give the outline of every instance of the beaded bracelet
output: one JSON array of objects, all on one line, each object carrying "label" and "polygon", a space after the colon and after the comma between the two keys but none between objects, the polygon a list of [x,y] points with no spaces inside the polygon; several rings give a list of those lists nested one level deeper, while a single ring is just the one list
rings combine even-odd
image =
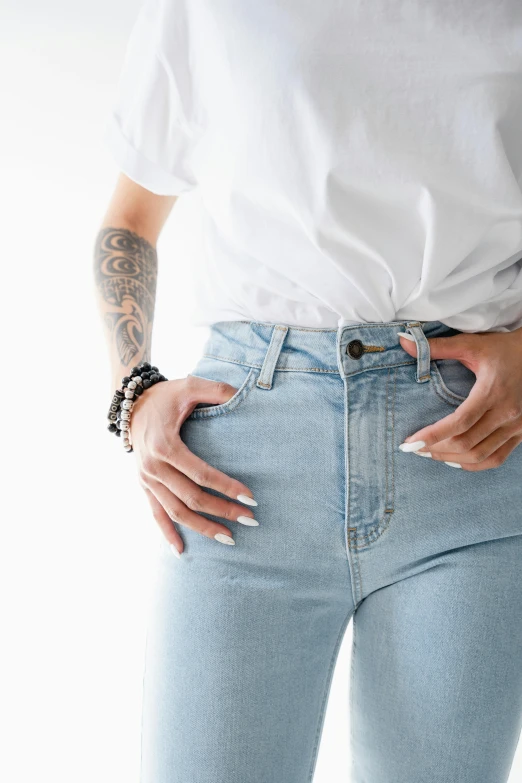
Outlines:
[{"label": "beaded bracelet", "polygon": [[115,391],[108,414],[109,424],[107,429],[118,437],[121,437],[125,451],[132,453],[133,449],[130,440],[130,421],[135,399],[143,393],[146,389],[159,382],[169,380],[160,373],[157,367],[152,365],[148,362],[144,362],[132,368],[129,375],[122,378],[122,388]]}]

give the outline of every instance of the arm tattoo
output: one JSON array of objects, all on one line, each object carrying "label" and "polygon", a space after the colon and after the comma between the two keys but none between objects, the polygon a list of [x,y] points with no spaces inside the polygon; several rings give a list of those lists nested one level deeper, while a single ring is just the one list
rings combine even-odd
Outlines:
[{"label": "arm tattoo", "polygon": [[150,359],[151,339],[157,280],[157,250],[143,237],[130,230],[123,228],[106,227],[100,230],[96,238],[94,260],[96,285],[104,305],[104,321],[114,340],[113,344],[122,365],[127,367]]}]

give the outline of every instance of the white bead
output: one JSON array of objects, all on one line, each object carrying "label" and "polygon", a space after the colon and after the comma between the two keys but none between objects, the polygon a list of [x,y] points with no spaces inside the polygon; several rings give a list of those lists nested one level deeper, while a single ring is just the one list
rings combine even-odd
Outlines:
[{"label": "white bead", "polygon": [[122,441],[124,445],[129,445],[130,443],[129,439],[127,438],[122,438]]},{"label": "white bead", "polygon": [[137,384],[142,384],[142,379],[140,376],[137,376],[133,377],[133,382],[135,382]]},{"label": "white bead", "polygon": [[132,446],[128,445],[124,445],[124,449],[127,453],[128,452],[132,451]]},{"label": "white bead", "polygon": [[129,429],[129,423],[127,422],[121,421],[120,424],[120,429],[121,431],[125,431]]},{"label": "white bead", "polygon": [[134,392],[131,390],[126,390],[125,393],[125,398],[128,399],[133,399],[134,397]]},{"label": "white bead", "polygon": [[122,411],[120,416],[121,420],[130,420],[131,416],[131,413],[128,411]]},{"label": "white bead", "polygon": [[134,390],[136,388],[137,384],[134,380],[132,380],[127,384],[127,388],[130,390]]},{"label": "white bead", "polygon": [[130,400],[123,400],[121,406],[122,409],[125,410],[132,410],[133,404]]}]

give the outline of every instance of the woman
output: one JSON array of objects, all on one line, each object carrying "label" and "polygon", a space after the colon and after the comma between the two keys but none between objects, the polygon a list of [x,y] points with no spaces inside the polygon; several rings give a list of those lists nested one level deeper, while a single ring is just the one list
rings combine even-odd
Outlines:
[{"label": "woman", "polygon": [[141,483],[164,537],[148,637],[143,708],[142,783],[307,783],[313,776],[334,664],[348,621],[353,618],[350,702],[353,783],[495,783],[508,780],[522,721],[522,115],[522,14],[518,0],[495,3],[385,0],[368,3],[296,0],[146,0],[131,34],[106,140],[122,172],[96,241],[95,268],[113,364],[113,389],[148,360],[165,372],[166,357],[150,356],[159,234],[179,195],[199,189],[206,246],[194,325],[209,326],[208,342],[189,376],[160,383],[137,396],[123,430],[126,448],[134,448]]}]

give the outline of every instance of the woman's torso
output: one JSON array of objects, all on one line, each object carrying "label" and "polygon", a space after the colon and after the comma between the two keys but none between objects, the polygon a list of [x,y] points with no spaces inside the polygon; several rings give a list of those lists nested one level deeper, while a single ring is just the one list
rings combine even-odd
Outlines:
[{"label": "woman's torso", "polygon": [[189,162],[200,189],[205,231],[205,253],[200,262],[196,324],[248,319],[329,328],[352,322],[409,319],[438,320],[463,331],[507,330],[522,325],[522,157],[522,5],[519,0],[425,0],[381,0],[352,2],[303,0],[173,0],[167,3],[161,43],[165,60],[176,74],[176,38],[182,29],[192,79],[178,86],[193,128]]}]

